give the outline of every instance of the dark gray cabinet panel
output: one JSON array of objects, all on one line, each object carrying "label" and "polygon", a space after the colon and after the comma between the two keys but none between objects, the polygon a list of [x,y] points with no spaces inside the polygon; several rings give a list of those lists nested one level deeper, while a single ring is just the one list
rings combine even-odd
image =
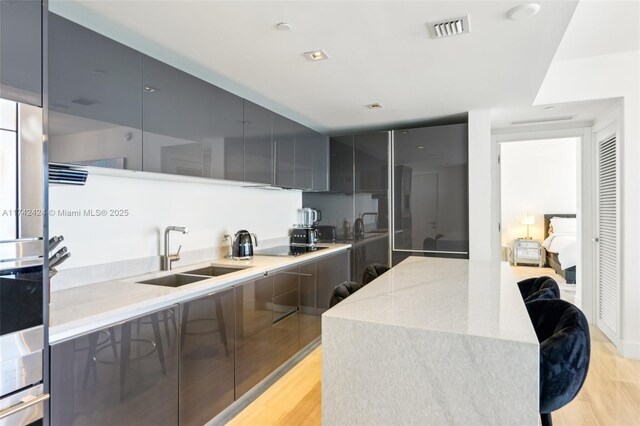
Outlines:
[{"label": "dark gray cabinet panel", "polygon": [[273,137],[275,168],[275,185],[283,187],[291,188],[295,186],[295,124],[293,121],[274,113],[273,116]]},{"label": "dark gray cabinet panel", "polygon": [[272,144],[272,117],[273,113],[265,108],[245,100],[244,103],[244,157],[245,173],[244,180],[248,182],[264,183],[269,184],[274,183],[273,153]]},{"label": "dark gray cabinet panel", "polygon": [[193,76],[150,57],[143,56],[143,170],[147,171],[192,176],[203,176],[202,115],[202,81]]},{"label": "dark gray cabinet panel", "polygon": [[39,106],[42,106],[42,16],[43,6],[41,0],[1,0],[0,5],[0,97]]},{"label": "dark gray cabinet panel", "polygon": [[345,136],[341,137],[335,137],[330,139],[330,155],[329,159],[330,179],[330,191],[348,194],[353,194],[354,190],[353,169],[354,154],[353,149],[354,140],[353,136]]},{"label": "dark gray cabinet panel", "polygon": [[208,422],[234,401],[234,365],[235,305],[234,288],[222,291],[181,304],[180,363],[180,425],[200,426]]},{"label": "dark gray cabinet panel", "polygon": [[335,255],[326,257],[318,260],[316,264],[316,307],[321,312],[326,311],[330,306],[330,301],[333,290],[337,285],[349,280],[350,273],[349,258],[349,251],[339,253]]},{"label": "dark gray cabinet panel", "polygon": [[178,305],[175,306],[105,328],[101,330],[53,345],[51,349],[51,424],[59,426],[75,425],[100,426],[139,424],[178,425],[178,344],[177,340]]},{"label": "dark gray cabinet panel", "polygon": [[316,286],[316,262],[313,262],[299,266],[300,276],[300,300],[299,323],[299,340],[300,348],[304,348],[321,334],[321,311],[317,308],[316,299],[317,295]]},{"label": "dark gray cabinet panel", "polygon": [[235,366],[235,393],[236,399],[240,397],[272,372],[274,367],[273,326],[273,313],[272,309],[273,293],[273,277],[265,277],[265,278],[249,282],[236,287],[236,343]]},{"label": "dark gray cabinet panel", "polygon": [[208,177],[240,181],[244,180],[243,103],[243,99],[215,86],[203,82],[202,99],[202,114],[203,136],[204,177]]},{"label": "dark gray cabinet panel", "polygon": [[[468,258],[469,237],[468,232],[469,215],[468,196],[468,136],[467,123],[411,129],[394,132],[394,190],[395,228],[396,234],[394,250],[403,250],[419,252],[426,256]],[[403,255],[394,255],[394,258],[402,259]]]},{"label": "dark gray cabinet panel", "polygon": [[379,132],[354,136],[354,140],[355,184],[356,192],[367,193],[386,193],[388,186],[388,132]]},{"label": "dark gray cabinet panel", "polygon": [[299,306],[299,268],[296,266],[273,274],[274,286],[273,313],[273,343],[274,363],[273,368],[274,370],[284,363],[296,353],[299,349],[299,341],[298,337],[299,329],[299,318],[298,314]]},{"label": "dark gray cabinet panel", "polygon": [[313,182],[313,167],[314,163],[313,154],[313,131],[306,127],[296,123],[295,130],[295,187],[302,189],[311,189]]},{"label": "dark gray cabinet panel", "polygon": [[317,132],[313,132],[312,155],[313,159],[312,180],[312,189],[316,191],[328,191],[329,187],[329,139],[328,137]]},{"label": "dark gray cabinet panel", "polygon": [[49,12],[49,40],[48,44],[49,58],[49,157],[50,161],[136,170],[142,170],[142,54],[110,39],[55,14]]}]

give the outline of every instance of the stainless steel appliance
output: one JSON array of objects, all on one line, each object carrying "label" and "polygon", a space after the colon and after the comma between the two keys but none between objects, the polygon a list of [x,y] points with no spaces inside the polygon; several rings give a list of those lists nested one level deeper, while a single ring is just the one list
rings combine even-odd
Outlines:
[{"label": "stainless steel appliance", "polygon": [[252,235],[256,248],[258,245],[258,239],[256,234],[243,230],[239,230],[232,239],[230,235],[225,235],[230,241],[231,252],[230,257],[236,260],[247,260],[253,258],[253,246]]},{"label": "stainless steel appliance", "polygon": [[318,240],[318,232],[316,228],[312,227],[299,227],[291,230],[290,237],[290,245],[299,245],[312,246],[316,244]]},{"label": "stainless steel appliance", "polygon": [[47,320],[48,278],[44,272],[44,261],[45,245],[43,240],[44,208],[44,151],[42,126],[43,118],[41,108],[0,99],[0,364],[0,425],[28,425],[43,419],[44,401],[49,398],[43,381],[44,351],[47,339]]},{"label": "stainless steel appliance", "polygon": [[332,243],[336,243],[337,235],[336,226],[324,225],[319,225],[315,227],[317,231],[317,238],[318,242]]},{"label": "stainless steel appliance", "polygon": [[300,216],[300,224],[296,227],[310,227],[318,224],[321,219],[321,212],[317,209],[306,207],[299,210]]},{"label": "stainless steel appliance", "polygon": [[313,246],[305,246],[283,245],[261,250],[255,253],[256,255],[273,256],[296,256],[321,250],[328,248],[329,247]]}]

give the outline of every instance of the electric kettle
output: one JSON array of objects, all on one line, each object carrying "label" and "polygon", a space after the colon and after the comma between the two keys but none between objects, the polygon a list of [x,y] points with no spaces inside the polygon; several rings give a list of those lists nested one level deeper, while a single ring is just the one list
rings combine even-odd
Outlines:
[{"label": "electric kettle", "polygon": [[253,258],[253,246],[252,235],[255,242],[255,246],[258,247],[258,239],[256,234],[248,232],[247,230],[239,230],[231,240],[231,236],[227,235],[225,236],[230,239],[231,253],[231,257],[236,260],[247,260]]}]

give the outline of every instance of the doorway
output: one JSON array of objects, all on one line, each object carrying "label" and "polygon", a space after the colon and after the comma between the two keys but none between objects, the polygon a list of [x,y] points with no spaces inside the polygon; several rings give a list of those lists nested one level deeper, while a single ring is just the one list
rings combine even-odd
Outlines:
[{"label": "doorway", "polygon": [[562,137],[561,138],[527,139],[500,143],[498,147],[500,156],[501,220],[501,243],[503,260],[510,262],[514,275],[519,279],[549,275],[559,283],[562,298],[575,304],[580,283],[577,279],[577,271],[581,265],[580,253],[581,239],[578,224],[580,218],[580,137]]}]

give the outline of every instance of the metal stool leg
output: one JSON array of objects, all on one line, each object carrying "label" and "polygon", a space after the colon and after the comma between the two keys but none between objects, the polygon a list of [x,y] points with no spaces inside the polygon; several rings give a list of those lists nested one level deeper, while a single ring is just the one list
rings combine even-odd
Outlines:
[{"label": "metal stool leg", "polygon": [[120,400],[123,401],[126,399],[126,382],[130,360],[131,346],[131,322],[125,322],[121,327],[121,342],[120,365]]},{"label": "metal stool leg", "polygon": [[87,358],[84,373],[83,384],[83,390],[87,386],[89,375],[93,372],[94,377],[94,381],[97,382],[97,367],[95,357],[99,335],[99,332],[95,332],[88,335],[89,343]]}]

